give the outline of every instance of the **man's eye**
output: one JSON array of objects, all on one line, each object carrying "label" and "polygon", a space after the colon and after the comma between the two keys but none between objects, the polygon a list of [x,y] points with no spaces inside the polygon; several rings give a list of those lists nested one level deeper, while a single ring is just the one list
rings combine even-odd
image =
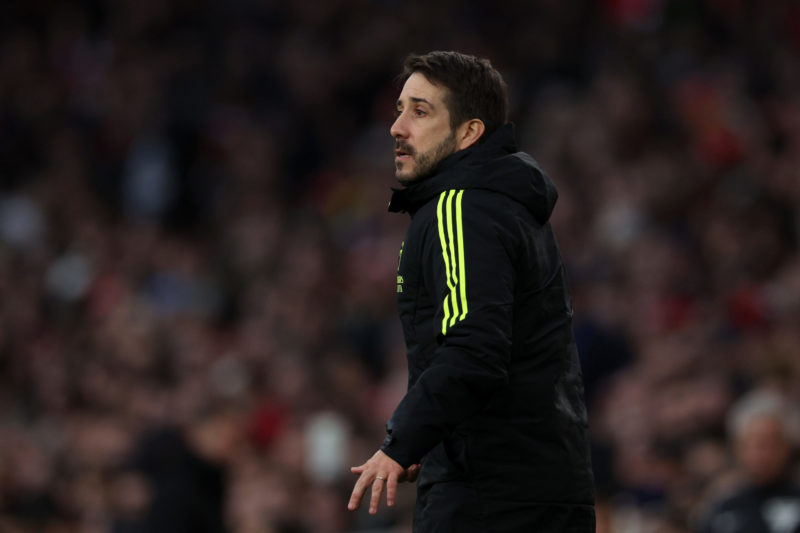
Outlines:
[{"label": "man's eye", "polygon": [[395,118],[399,117],[401,115],[402,111],[403,110],[397,109],[395,109],[393,114]]},{"label": "man's eye", "polygon": [[419,109],[415,109],[414,112],[416,116],[422,116],[426,115],[426,112],[424,110],[417,108]]}]

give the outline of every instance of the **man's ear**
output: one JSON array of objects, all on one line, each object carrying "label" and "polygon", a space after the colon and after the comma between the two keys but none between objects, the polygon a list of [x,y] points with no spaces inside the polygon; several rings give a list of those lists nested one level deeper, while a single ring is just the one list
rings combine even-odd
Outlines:
[{"label": "man's ear", "polygon": [[458,150],[463,150],[477,143],[485,131],[485,124],[479,119],[475,118],[462,123],[457,129],[456,135]]}]

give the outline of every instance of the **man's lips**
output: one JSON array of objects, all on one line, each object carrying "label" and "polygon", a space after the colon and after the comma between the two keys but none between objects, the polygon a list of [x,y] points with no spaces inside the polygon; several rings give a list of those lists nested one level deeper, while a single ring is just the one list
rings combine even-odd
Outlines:
[{"label": "man's lips", "polygon": [[402,147],[402,146],[395,149],[395,160],[405,160],[413,158],[413,150],[407,147]]}]

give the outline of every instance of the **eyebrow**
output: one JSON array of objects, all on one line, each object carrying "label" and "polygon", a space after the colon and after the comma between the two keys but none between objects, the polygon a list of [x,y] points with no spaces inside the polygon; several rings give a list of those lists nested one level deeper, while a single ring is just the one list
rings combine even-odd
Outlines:
[{"label": "eyebrow", "polygon": [[[410,97],[411,102],[416,103],[422,103],[426,104],[433,109],[435,108],[434,104],[433,104],[429,101],[423,98],[419,97]],[[398,107],[402,106],[402,102],[399,98],[396,103]]]}]

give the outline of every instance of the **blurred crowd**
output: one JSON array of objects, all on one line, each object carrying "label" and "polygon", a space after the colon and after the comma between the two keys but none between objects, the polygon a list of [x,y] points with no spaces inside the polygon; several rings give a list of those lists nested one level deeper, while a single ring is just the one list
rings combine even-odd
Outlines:
[{"label": "blurred crowd", "polygon": [[[386,212],[393,176],[390,125],[399,87],[394,79],[406,53],[450,48],[490,58],[507,79],[518,140],[546,168],[561,192],[553,221],[569,271],[592,430],[600,532],[700,532],[717,500],[768,471],[790,483],[800,482],[794,407],[800,398],[800,4],[790,0],[581,0],[400,2],[396,0],[256,1],[139,0],[31,1],[5,4],[0,22],[0,533],[273,533],[408,532],[414,489],[404,485],[397,506],[373,516],[344,509],[353,480],[348,467],[367,459],[383,440],[383,425],[407,386],[404,348],[394,307],[397,253],[409,220]],[[788,409],[754,410],[779,422],[763,443],[747,449],[741,403],[756,394]]]}]

